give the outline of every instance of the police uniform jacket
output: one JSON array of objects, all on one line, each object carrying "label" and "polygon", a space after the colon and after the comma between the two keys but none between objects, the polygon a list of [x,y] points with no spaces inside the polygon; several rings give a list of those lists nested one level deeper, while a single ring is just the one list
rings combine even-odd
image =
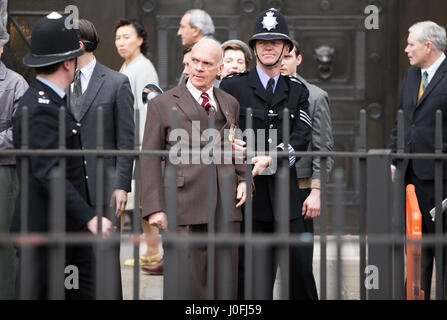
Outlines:
[{"label": "police uniform jacket", "polygon": [[[268,101],[265,90],[259,78],[255,67],[248,72],[228,76],[221,81],[220,88],[234,96],[240,104],[240,118],[239,122],[241,129],[245,130],[247,115],[247,108],[252,108],[253,126],[256,137],[256,149],[261,141],[257,141],[256,129],[265,129],[265,150],[269,150],[271,144],[275,143],[268,131],[276,129],[277,141],[277,146],[283,142],[283,110],[288,107],[290,124],[289,137],[289,143],[295,151],[305,151],[308,147],[311,135],[311,121],[308,115],[308,91],[304,84],[296,78],[280,75],[272,100],[271,106],[267,106]],[[277,201],[275,175],[261,175],[254,178],[255,188],[255,194],[253,200],[253,219],[260,221],[272,221],[280,218],[273,214]],[[290,220],[301,217],[301,205],[298,195],[298,186],[296,169],[294,163],[290,168]]]},{"label": "police uniform jacket", "polygon": [[[59,145],[59,110],[61,106],[66,106],[66,102],[48,86],[38,80],[33,80],[29,88],[21,99],[13,120],[13,127],[14,147],[20,150],[22,142],[22,121],[23,107],[27,105],[29,114],[28,149],[57,149]],[[26,186],[28,190],[28,232],[43,232],[49,230],[51,201],[51,172],[60,165],[58,157],[33,155],[29,158],[28,175],[28,186],[23,185],[21,180],[19,189],[11,231],[16,232],[20,231],[21,195]],[[95,216],[94,210],[87,203],[87,190],[82,156],[68,156],[66,163],[65,198],[66,212],[66,231],[87,231],[87,222]],[[80,149],[79,126],[68,111],[65,116],[66,136],[66,149]],[[17,171],[20,180],[23,158],[17,157]]]}]

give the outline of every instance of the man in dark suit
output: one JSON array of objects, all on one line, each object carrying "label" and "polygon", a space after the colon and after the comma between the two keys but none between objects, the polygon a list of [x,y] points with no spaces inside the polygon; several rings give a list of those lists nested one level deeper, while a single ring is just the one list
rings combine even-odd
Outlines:
[{"label": "man in dark suit", "polygon": [[[435,141],[435,117],[437,110],[442,110],[443,128],[443,141],[447,141],[447,79],[447,63],[444,52],[447,43],[445,29],[430,21],[424,21],[414,25],[409,29],[408,44],[405,50],[409,58],[410,66],[405,75],[397,108],[404,111],[404,140],[406,153],[434,153]],[[422,235],[433,235],[436,227],[429,212],[434,206],[435,193],[434,184],[434,160],[418,159],[412,159],[407,162],[404,173],[405,179],[405,184],[414,184],[422,216]],[[421,286],[427,300],[430,296],[431,282],[435,250],[433,245],[422,246],[421,261],[422,274],[421,279]],[[391,132],[390,147],[396,153],[397,135],[397,122]],[[447,166],[445,161],[443,167],[443,192],[445,197],[447,189]],[[442,272],[445,278],[446,267],[444,262]],[[444,233],[446,230],[446,218],[444,213]],[[392,175],[394,180],[395,167],[392,166]],[[442,152],[446,152],[446,144],[444,143]],[[444,292],[446,292],[446,283],[444,282]]]},{"label": "man in dark suit", "polygon": [[[206,144],[205,139],[200,137],[209,126],[209,114],[215,113],[215,127],[220,136],[213,142],[218,146],[228,145],[228,130],[233,125],[237,125],[239,117],[239,105],[234,98],[222,91],[213,87],[214,80],[222,69],[222,51],[218,42],[212,39],[203,39],[192,48],[189,80],[151,100],[148,105],[148,116],[146,122],[143,141],[143,150],[178,150],[177,137],[175,132],[171,131],[171,108],[174,106],[178,108],[177,128],[188,134],[188,141],[180,141],[187,144],[197,134],[200,141],[193,141],[182,151],[199,151],[192,146],[198,145],[202,149]],[[238,234],[242,217],[240,208],[246,197],[246,189],[244,165],[237,165],[223,161],[215,163],[215,175],[209,187],[209,165],[202,158],[197,161],[184,161],[177,165],[177,226],[168,226],[171,230],[176,228],[178,232],[190,234],[207,232],[208,224],[208,195],[212,186],[212,206],[215,210],[216,231],[223,231],[223,206],[228,205],[229,210],[230,232]],[[167,230],[166,201],[173,201],[164,197],[164,187],[167,183],[162,176],[161,157],[149,156],[141,156],[142,214],[152,224],[163,230]],[[182,251],[179,266],[183,272],[181,281],[188,280],[189,285],[178,284],[180,299],[207,299],[207,245],[199,245]],[[237,272],[237,246],[231,248],[231,279],[224,285],[221,272],[216,270],[216,298],[222,298],[219,288],[225,285],[231,288],[230,298],[236,298]],[[223,178],[225,171],[229,178],[228,200],[221,197],[226,193],[222,188]],[[171,169],[173,164],[170,154],[166,159],[165,172]],[[226,261],[219,260],[219,250],[216,250],[216,267],[221,267]],[[169,281],[169,274],[164,281]]]},{"label": "man in dark suit", "polygon": [[[31,52],[24,57],[23,64],[35,68],[37,75],[20,101],[13,122],[13,131],[14,147],[20,150],[22,143],[27,142],[30,149],[57,149],[59,145],[59,109],[66,106],[65,90],[73,80],[76,64],[76,58],[84,53],[79,47],[78,37],[74,29],[65,28],[65,17],[55,12],[39,20],[34,27],[31,38]],[[18,232],[22,230],[21,209],[24,204],[28,208],[26,232],[44,232],[50,231],[50,174],[59,168],[59,159],[55,157],[39,156],[28,157],[28,185],[20,184],[11,231]],[[86,232],[97,233],[98,221],[94,211],[89,204],[82,156],[71,156],[66,158],[65,204],[66,210],[66,230],[70,232]],[[17,277],[19,289],[21,285],[28,290],[16,292],[20,297],[27,299],[49,299],[48,281],[49,277],[49,250],[47,246],[35,246],[26,254],[18,242],[19,269]],[[68,247],[65,265],[75,265],[79,272],[79,289],[65,291],[68,299],[93,299],[95,292],[92,282],[92,251]],[[68,111],[65,118],[66,134],[66,149],[80,149],[79,126]],[[22,141],[22,124],[23,110],[24,106],[28,107],[29,141]],[[112,229],[111,221],[103,217],[101,223],[104,236],[109,235]],[[20,178],[23,159],[17,158],[17,171]],[[21,196],[23,192],[27,193],[28,204],[21,203]],[[25,265],[20,261],[26,257]]]},{"label": "man in dark suit", "polygon": [[[304,220],[301,210],[304,199],[299,192],[294,152],[307,150],[311,133],[311,120],[308,114],[308,90],[297,78],[280,75],[281,61],[284,57],[293,47],[289,34],[287,24],[282,14],[274,8],[261,13],[256,22],[253,35],[249,41],[249,45],[254,51],[257,61],[257,66],[248,72],[230,75],[222,80],[220,88],[234,96],[240,103],[240,125],[244,131],[248,107],[253,109],[253,130],[265,130],[265,141],[256,141],[256,146],[264,145],[266,150],[277,151],[288,150],[291,154],[288,162],[290,182],[290,212],[286,214],[290,221],[290,233],[305,233]],[[253,200],[253,233],[275,233],[280,219],[276,179],[276,175],[261,175],[254,177],[255,189]],[[312,262],[305,247],[291,246],[289,254],[290,268],[289,284],[290,288],[290,299],[317,299],[317,292],[312,270]],[[255,267],[253,271],[253,293],[255,299],[272,299],[274,283],[278,265],[274,248],[253,250],[253,261]],[[288,146],[284,146],[283,139],[283,111],[286,107],[290,111],[290,141]],[[277,141],[271,136],[271,132],[276,133]],[[240,290],[244,283],[243,279],[239,283]],[[255,166],[253,170],[255,176],[258,172]],[[240,293],[239,298],[243,298]]]},{"label": "man in dark suit", "polygon": [[[77,70],[75,74],[75,81],[72,86],[71,101],[70,105],[72,112],[79,124],[81,143],[82,149],[97,149],[97,111],[100,106],[103,110],[103,145],[105,149],[132,150],[134,145],[134,125],[133,106],[134,100],[127,75],[112,70],[99,63],[94,56],[94,51],[99,43],[99,37],[92,22],[80,18],[78,31],[81,49],[85,51],[83,55],[77,58]],[[131,185],[133,161],[131,157],[117,156],[106,156],[104,160],[104,192],[102,196],[104,212],[114,222],[115,226],[119,226],[119,218],[125,208],[127,200],[127,193],[131,191]],[[85,156],[84,166],[86,174],[88,197],[90,205],[95,208],[98,204],[97,197],[97,169],[96,156]],[[114,278],[117,282],[116,295],[110,290],[111,298],[122,299],[121,278],[118,246],[112,249],[113,253],[112,261],[105,263],[109,268],[113,268]],[[113,203],[116,207],[114,214],[108,210]],[[109,177],[109,171],[113,173],[113,177]]]}]

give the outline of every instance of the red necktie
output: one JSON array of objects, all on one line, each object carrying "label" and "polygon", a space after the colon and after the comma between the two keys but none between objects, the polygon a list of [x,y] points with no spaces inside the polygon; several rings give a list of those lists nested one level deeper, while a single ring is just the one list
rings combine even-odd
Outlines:
[{"label": "red necktie", "polygon": [[201,105],[205,110],[207,113],[207,115],[209,115],[209,111],[211,107],[212,108],[214,112],[215,115],[216,111],[215,107],[210,104],[209,100],[209,96],[206,92],[202,92],[201,97],[203,99]]}]

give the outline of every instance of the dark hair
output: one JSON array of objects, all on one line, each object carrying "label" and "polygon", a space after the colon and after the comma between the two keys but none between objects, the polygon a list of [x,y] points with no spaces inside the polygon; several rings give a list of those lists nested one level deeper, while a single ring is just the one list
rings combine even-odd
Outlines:
[{"label": "dark hair", "polygon": [[147,37],[147,33],[145,29],[141,23],[135,19],[121,19],[116,23],[115,28],[115,34],[117,30],[117,29],[123,26],[132,25],[136,31],[137,32],[137,36],[143,39],[143,41],[140,47],[140,51],[144,54],[146,54],[148,47]]},{"label": "dark hair", "polygon": [[298,57],[301,53],[301,48],[299,42],[295,40],[292,40],[292,42],[294,46],[293,50],[295,51],[296,57]]},{"label": "dark hair", "polygon": [[192,51],[192,46],[189,46],[187,47],[183,50],[183,56]]},{"label": "dark hair", "polygon": [[79,25],[78,34],[81,42],[84,44],[86,53],[87,52],[93,52],[97,47],[99,43],[99,37],[95,27],[92,22],[89,21],[85,19],[79,19]]},{"label": "dark hair", "polygon": [[41,67],[38,67],[34,68],[36,74],[43,74],[47,75],[52,74],[57,71],[64,61],[50,65]]}]

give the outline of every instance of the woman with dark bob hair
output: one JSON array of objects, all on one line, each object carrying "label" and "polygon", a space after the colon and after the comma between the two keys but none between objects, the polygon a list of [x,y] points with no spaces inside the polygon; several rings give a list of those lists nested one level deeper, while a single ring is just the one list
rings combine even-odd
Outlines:
[{"label": "woman with dark bob hair", "polygon": [[115,42],[116,48],[119,54],[124,60],[124,62],[120,69],[120,72],[126,74],[129,78],[130,83],[134,97],[134,109],[139,109],[140,121],[139,141],[142,142],[144,126],[146,118],[146,107],[143,103],[142,98],[143,89],[148,83],[159,84],[157,72],[149,59],[145,57],[148,48],[147,33],[141,23],[134,19],[120,19],[115,26]]}]

